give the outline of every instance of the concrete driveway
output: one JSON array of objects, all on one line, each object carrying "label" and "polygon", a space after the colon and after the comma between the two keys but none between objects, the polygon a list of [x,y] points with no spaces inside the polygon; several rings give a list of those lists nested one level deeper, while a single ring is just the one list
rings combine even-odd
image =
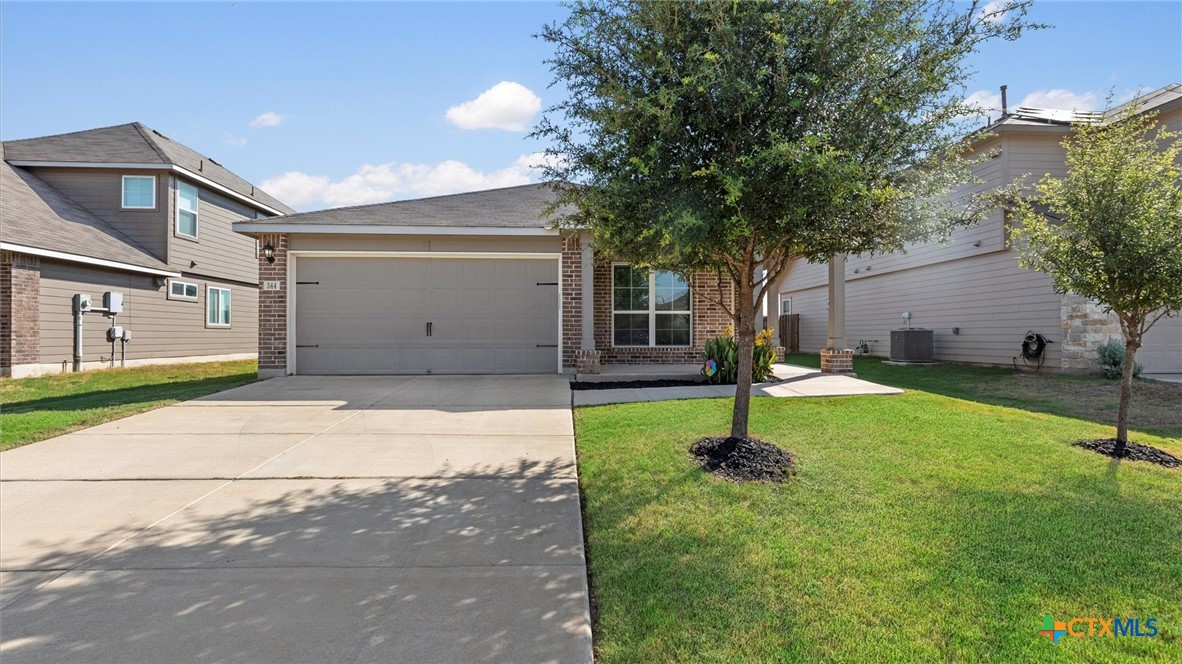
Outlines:
[{"label": "concrete driveway", "polygon": [[450,377],[295,377],[261,382],[0,454],[0,660],[6,662],[101,662],[590,662],[591,638],[568,384],[560,376]]}]

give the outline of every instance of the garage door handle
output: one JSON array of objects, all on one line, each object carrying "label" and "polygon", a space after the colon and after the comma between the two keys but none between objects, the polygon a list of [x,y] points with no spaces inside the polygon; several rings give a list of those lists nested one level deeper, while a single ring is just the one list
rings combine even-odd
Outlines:
[{"label": "garage door handle", "polygon": [[538,348],[557,348],[559,344],[536,344],[537,349]]},{"label": "garage door handle", "polygon": [[319,348],[319,344],[311,345],[301,345],[297,344],[295,348]]},{"label": "garage door handle", "polygon": [[432,337],[432,322],[427,322],[426,325],[426,336],[430,337],[431,335]]}]

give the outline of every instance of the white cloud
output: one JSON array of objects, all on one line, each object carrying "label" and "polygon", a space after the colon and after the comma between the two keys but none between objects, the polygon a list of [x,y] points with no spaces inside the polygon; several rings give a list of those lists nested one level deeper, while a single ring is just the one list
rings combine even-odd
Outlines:
[{"label": "white cloud", "polygon": [[447,110],[446,119],[453,124],[465,130],[484,129],[500,129],[508,131],[524,131],[535,114],[541,110],[541,99],[529,89],[516,82],[502,81],[479,95],[476,99],[462,103]]},{"label": "white cloud", "polygon": [[487,172],[479,171],[462,162],[451,159],[434,164],[392,163],[362,165],[352,174],[335,182],[324,176],[291,171],[265,180],[259,186],[274,197],[298,209],[360,205],[402,199],[522,185],[533,181],[548,158],[540,152],[521,156],[505,168]]},{"label": "white cloud", "polygon": [[281,125],[286,117],[274,112],[264,112],[253,119],[250,123],[250,127],[272,127]]},{"label": "white cloud", "polygon": [[984,6],[978,16],[983,21],[991,23],[1004,20],[1008,12],[998,11],[1007,6],[1008,2],[1004,0],[993,0]]},{"label": "white cloud", "polygon": [[965,105],[980,109],[983,113],[998,112],[1001,106],[1001,98],[999,92],[987,90],[978,90],[969,95],[964,102]]},{"label": "white cloud", "polygon": [[1078,93],[1064,89],[1051,89],[1047,90],[1037,90],[1026,95],[1018,106],[1052,109],[1087,111],[1096,110],[1103,105],[1103,96],[1093,91]]},{"label": "white cloud", "polygon": [[225,144],[230,146],[237,147],[241,147],[247,145],[247,139],[243,137],[239,137],[231,135],[227,135],[224,141]]}]

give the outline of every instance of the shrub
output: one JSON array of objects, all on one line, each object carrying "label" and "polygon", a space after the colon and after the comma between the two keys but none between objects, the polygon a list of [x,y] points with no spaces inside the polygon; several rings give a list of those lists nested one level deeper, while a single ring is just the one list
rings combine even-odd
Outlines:
[{"label": "shrub", "polygon": [[[733,384],[737,382],[737,368],[738,362],[737,343],[733,335],[733,329],[728,327],[724,335],[708,340],[703,347],[704,366],[702,372],[709,382],[723,384]],[[763,382],[772,376],[772,366],[777,359],[772,339],[775,332],[771,329],[764,329],[757,333],[755,343],[753,361],[753,382]],[[708,369],[713,361],[713,375]]]},{"label": "shrub", "polygon": [[[1100,365],[1102,374],[1108,379],[1120,379],[1123,373],[1125,354],[1125,346],[1119,339],[1111,339],[1097,347],[1097,360]],[[1139,363],[1134,363],[1133,376],[1139,376],[1144,367]]]}]

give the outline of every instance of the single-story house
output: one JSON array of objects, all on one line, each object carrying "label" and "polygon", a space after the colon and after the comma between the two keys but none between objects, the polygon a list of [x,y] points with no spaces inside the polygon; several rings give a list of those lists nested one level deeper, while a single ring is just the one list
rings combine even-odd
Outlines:
[{"label": "single-story house", "polygon": [[[1028,330],[1042,334],[1053,342],[1046,349],[1045,367],[1072,370],[1094,370],[1097,345],[1121,335],[1118,320],[1095,303],[1077,295],[1056,294],[1050,276],[1021,268],[1008,240],[1009,218],[998,212],[985,222],[953,233],[948,241],[911,246],[905,254],[846,256],[834,273],[828,264],[799,261],[786,270],[768,307],[769,324],[776,324],[780,314],[798,314],[800,351],[815,352],[830,345],[829,302],[835,299],[844,305],[844,331],[838,334],[845,347],[868,350],[870,355],[889,355],[891,331],[908,326],[933,329],[935,360],[1010,366]],[[983,188],[1003,186],[1023,176],[1034,182],[1047,173],[1060,177],[1067,173],[1061,143],[1074,121],[1108,122],[1126,107],[1121,107],[1104,114],[1076,114],[1070,111],[1022,108],[1006,113],[978,134],[976,151],[993,155],[975,170]],[[1136,357],[1148,373],[1182,373],[1182,315],[1161,320],[1148,334]],[[1143,112],[1157,111],[1159,121],[1173,131],[1182,131],[1182,85],[1172,84],[1129,101]],[[835,298],[832,286],[840,286]]]},{"label": "single-story house", "polygon": [[264,250],[259,262],[259,374],[264,377],[298,374],[497,373],[594,372],[602,364],[698,363],[704,341],[723,333],[732,320],[719,303],[717,278],[703,274],[686,278],[670,272],[647,272],[596,253],[586,234],[558,228],[543,214],[554,194],[546,185],[534,185],[312,212],[237,222],[234,229],[256,238]]},{"label": "single-story house", "polygon": [[[14,377],[113,366],[255,358],[257,350],[257,243],[232,231],[232,222],[291,213],[291,209],[211,159],[142,124],[132,123],[71,133],[3,142],[0,148],[0,371]],[[90,310],[79,313],[74,296],[90,295]],[[104,293],[122,296],[118,307],[104,307]]]}]

